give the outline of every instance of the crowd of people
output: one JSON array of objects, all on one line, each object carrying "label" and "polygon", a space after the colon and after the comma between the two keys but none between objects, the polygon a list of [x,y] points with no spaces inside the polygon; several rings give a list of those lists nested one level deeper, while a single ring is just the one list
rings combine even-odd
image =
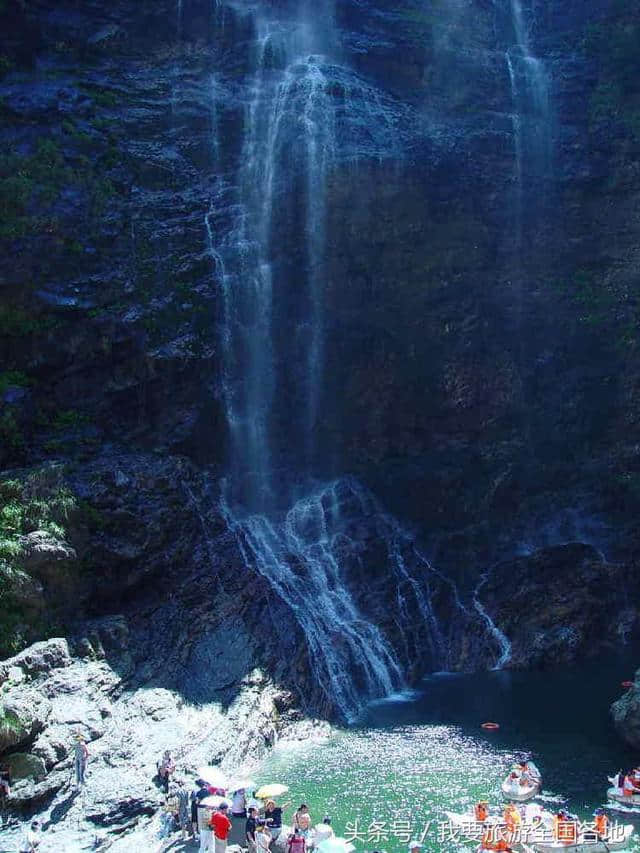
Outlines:
[{"label": "crowd of people", "polygon": [[[326,816],[314,827],[308,805],[302,802],[290,818],[290,828],[286,840],[281,838],[284,812],[292,806],[290,802],[278,804],[273,797],[255,798],[259,792],[240,788],[234,790],[214,785],[201,778],[196,779],[193,788],[189,790],[185,778],[176,772],[176,764],[168,750],[157,766],[159,784],[166,793],[165,805],[161,815],[160,837],[167,839],[174,831],[181,831],[184,840],[192,838],[199,842],[200,853],[225,853],[230,834],[235,827],[234,841],[251,853],[271,853],[279,838],[286,853],[306,853],[316,848],[324,840],[335,836],[330,817]],[[236,830],[240,822],[242,828],[240,833]]]}]

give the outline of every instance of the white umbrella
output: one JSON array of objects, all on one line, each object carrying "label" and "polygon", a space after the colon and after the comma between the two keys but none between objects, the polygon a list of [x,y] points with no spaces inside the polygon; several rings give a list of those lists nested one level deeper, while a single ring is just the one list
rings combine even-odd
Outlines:
[{"label": "white umbrella", "polygon": [[197,770],[197,778],[202,778],[209,786],[226,789],[227,785],[227,780],[225,775],[218,767],[206,766],[207,767],[202,767]]},{"label": "white umbrella", "polygon": [[209,808],[219,808],[224,802],[228,807],[232,804],[227,798],[215,795],[212,795],[205,798],[200,801],[199,805]]},{"label": "white umbrella", "polygon": [[248,778],[241,778],[239,779],[235,779],[229,783],[227,787],[229,791],[234,792],[242,790],[249,791],[253,791],[256,787],[256,783],[252,780]]}]

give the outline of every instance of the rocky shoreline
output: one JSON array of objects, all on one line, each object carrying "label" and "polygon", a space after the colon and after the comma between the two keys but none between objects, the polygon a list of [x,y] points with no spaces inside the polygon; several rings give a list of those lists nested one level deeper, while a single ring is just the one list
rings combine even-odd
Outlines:
[{"label": "rocky shoreline", "polygon": [[[218,764],[225,770],[254,769],[281,736],[300,739],[327,732],[326,724],[305,720],[293,703],[292,695],[282,690],[259,668],[251,670],[237,686],[236,696],[228,702],[189,703],[176,691],[148,684],[127,688],[127,627],[125,619],[115,618],[94,624],[86,635],[73,640],[55,639],[37,643],[0,665],[4,715],[0,731],[0,747],[5,754],[4,759],[18,774],[29,773],[28,778],[16,779],[11,795],[9,826],[4,830],[0,850],[12,850],[19,833],[19,822],[38,814],[44,826],[45,849],[68,850],[99,849],[132,850],[135,842],[138,851],[158,849],[153,820],[165,798],[154,782],[156,763],[166,748],[173,751],[179,771],[189,776],[202,764]],[[85,789],[77,790],[73,771],[73,737],[78,731],[86,738],[90,756]]]}]

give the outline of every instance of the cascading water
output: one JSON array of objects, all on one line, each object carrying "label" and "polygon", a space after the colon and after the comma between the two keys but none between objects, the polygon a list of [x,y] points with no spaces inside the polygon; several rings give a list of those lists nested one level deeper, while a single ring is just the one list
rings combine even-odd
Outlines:
[{"label": "cascading water", "polygon": [[[360,550],[345,531],[354,510],[353,490],[337,484],[314,486],[315,434],[321,400],[323,365],[323,301],[327,180],[337,152],[336,123],[338,108],[327,74],[340,77],[341,69],[325,55],[333,40],[326,23],[332,19],[327,9],[306,10],[295,18],[255,17],[254,69],[248,94],[233,225],[225,236],[217,236],[215,206],[205,216],[208,250],[224,295],[224,320],[221,337],[224,355],[224,391],[230,435],[230,459],[223,509],[248,567],[266,577],[275,593],[286,603],[304,633],[316,682],[346,719],[353,719],[367,700],[390,694],[403,686],[403,672],[396,653],[381,631],[362,616],[351,591],[345,566]],[[361,109],[367,87],[354,87]],[[379,98],[372,109],[384,113],[384,105]],[[409,575],[397,558],[396,571]],[[295,253],[294,263],[285,255]]]},{"label": "cascading water", "polygon": [[488,572],[484,572],[481,576],[473,594],[473,604],[476,610],[480,615],[485,624],[489,634],[496,643],[500,651],[499,657],[492,668],[494,670],[500,670],[511,660],[512,652],[512,647],[510,642],[506,635],[496,625],[479,598],[480,591],[488,579]]},{"label": "cascading water", "polygon": [[[334,152],[334,111],[322,66],[323,60],[315,55],[297,56],[300,46],[311,41],[307,25],[304,37],[294,25],[265,19],[258,22],[254,76],[248,105],[239,186],[240,213],[232,238],[232,256],[225,282],[225,379],[231,443],[231,489],[234,502],[251,511],[266,511],[284,496],[283,472],[310,473],[322,375],[322,295],[326,177]],[[275,230],[301,245],[301,276],[292,285],[274,238]],[[277,402],[286,397],[296,399],[296,414],[287,413],[289,442],[283,454],[273,439],[278,419],[284,416]],[[283,223],[278,219],[283,202],[292,197],[303,210],[302,221]]]},{"label": "cascading water", "polygon": [[[245,117],[239,166],[205,216],[208,251],[223,294],[224,314],[221,331],[224,394],[230,441],[223,511],[248,568],[266,578],[304,633],[315,683],[344,718],[352,721],[367,702],[403,689],[405,668],[427,661],[438,670],[448,661],[448,649],[432,604],[431,566],[418,554],[412,537],[381,509],[371,494],[350,478],[322,484],[329,466],[319,458],[315,435],[323,401],[324,323],[323,309],[326,274],[326,227],[329,186],[333,170],[344,162],[352,168],[359,158],[398,158],[402,139],[396,130],[398,109],[392,100],[339,62],[329,9],[303,6],[292,18],[283,10],[252,10],[254,34],[249,85],[244,91]],[[366,600],[370,581],[392,578],[397,600]],[[225,229],[223,209],[230,223]]]},{"label": "cascading water", "polygon": [[378,557],[395,581],[397,601],[385,604],[386,611],[396,614],[399,645],[409,652],[408,626],[414,609],[426,634],[419,638],[429,648],[434,669],[440,667],[446,653],[445,646],[431,602],[428,580],[417,580],[412,571],[416,564],[428,571],[430,567],[417,552],[412,538],[389,516],[383,512],[371,494],[351,478],[333,482],[295,503],[281,520],[271,520],[261,513],[238,519],[225,508],[228,523],[237,536],[246,564],[267,579],[276,593],[287,604],[303,631],[309,647],[314,680],[330,698],[345,719],[353,722],[367,700],[392,694],[405,686],[402,666],[396,653],[379,628],[361,616],[351,588],[350,576],[362,574],[361,560],[369,539],[383,550]]},{"label": "cascading water", "polygon": [[517,200],[516,205],[516,238],[518,251],[522,251],[524,220],[527,213],[532,214],[532,208],[544,200],[552,168],[552,127],[549,77],[543,62],[532,53],[530,34],[521,0],[510,0],[511,19],[514,42],[506,51],[506,59],[509,75],[513,108],[512,114],[515,154]]}]

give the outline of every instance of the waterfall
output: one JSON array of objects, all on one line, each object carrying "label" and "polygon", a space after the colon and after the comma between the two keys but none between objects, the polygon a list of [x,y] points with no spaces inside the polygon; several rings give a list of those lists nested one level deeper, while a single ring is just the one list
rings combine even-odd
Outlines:
[{"label": "waterfall", "polygon": [[510,84],[513,109],[512,114],[516,176],[516,238],[518,251],[522,251],[522,245],[525,214],[530,213],[534,216],[536,207],[540,200],[544,201],[547,184],[551,176],[552,144],[552,127],[549,78],[543,62],[532,53],[530,36],[521,0],[510,0],[512,26],[514,42],[506,51],[506,60]]},{"label": "waterfall", "polygon": [[[222,510],[248,571],[262,575],[306,637],[313,680],[345,720],[354,720],[368,701],[386,696],[404,688],[404,664],[430,658],[438,668],[445,656],[445,644],[431,602],[427,563],[416,558],[412,538],[378,506],[373,496],[351,478],[327,482],[315,442],[323,398],[328,187],[334,166],[366,157],[398,156],[401,139],[395,127],[399,109],[393,100],[339,62],[330,15],[325,3],[313,8],[304,1],[292,19],[286,8],[252,9],[253,34],[248,83],[241,88],[244,117],[240,158],[233,174],[223,178],[204,218],[207,250],[222,297],[221,325],[222,387],[229,437],[228,462]],[[391,575],[396,601],[366,600],[369,579]],[[383,559],[376,574],[368,563]]]},{"label": "waterfall", "polygon": [[314,681],[333,702],[344,719],[353,722],[368,701],[387,696],[406,687],[401,664],[395,651],[380,629],[363,616],[356,602],[356,591],[362,594],[368,568],[360,565],[365,548],[380,549],[384,567],[395,582],[396,602],[386,600],[380,608],[398,619],[396,626],[400,644],[408,650],[410,643],[406,627],[411,623],[410,611],[417,614],[430,651],[433,669],[441,668],[446,653],[445,645],[431,601],[428,579],[416,579],[414,561],[425,566],[411,536],[381,509],[373,496],[353,479],[347,478],[331,482],[296,502],[279,521],[270,520],[263,513],[237,519],[225,503],[223,508],[229,527],[236,535],[246,566],[266,578],[277,595],[288,605],[308,644]]},{"label": "waterfall", "polygon": [[488,571],[482,574],[473,594],[473,605],[485,623],[489,634],[496,642],[500,650],[500,656],[492,668],[492,670],[500,670],[510,661],[512,654],[512,647],[510,642],[506,635],[498,628],[478,597],[480,590],[486,583],[488,579]]},{"label": "waterfall", "polygon": [[361,616],[350,593],[341,565],[340,549],[345,543],[341,540],[339,504],[334,486],[330,485],[320,491],[295,503],[281,523],[271,522],[263,514],[245,518],[239,526],[232,518],[230,526],[238,535],[246,564],[264,576],[281,599],[286,602],[303,631],[309,649],[314,681],[333,702],[347,721],[353,722],[363,705],[363,699],[386,696],[404,685],[401,669],[393,651],[377,628]]},{"label": "waterfall", "polygon": [[[304,27],[272,19],[257,19],[254,66],[245,115],[245,129],[237,191],[238,212],[233,233],[229,239],[230,257],[224,291],[225,382],[231,447],[232,500],[251,512],[268,511],[275,501],[287,499],[286,476],[310,474],[314,452],[314,438],[322,381],[323,345],[323,298],[326,201],[326,184],[335,149],[334,107],[324,69],[326,59],[318,54],[299,52],[314,41],[307,21]],[[294,280],[283,253],[291,245],[299,255]],[[277,439],[279,419],[287,418],[288,443],[283,450]],[[296,399],[295,411],[282,412],[285,400]],[[287,208],[287,204],[296,204],[295,217]],[[278,237],[286,243],[284,251],[278,244]]]}]

